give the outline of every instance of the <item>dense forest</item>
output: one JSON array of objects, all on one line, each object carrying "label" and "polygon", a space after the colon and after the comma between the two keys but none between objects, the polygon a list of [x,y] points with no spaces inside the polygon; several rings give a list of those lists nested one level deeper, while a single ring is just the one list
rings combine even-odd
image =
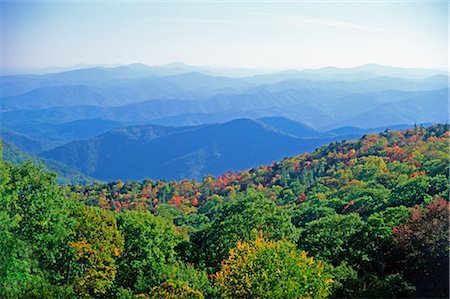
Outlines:
[{"label": "dense forest", "polygon": [[449,218],[449,125],[436,125],[426,128],[419,126],[401,132],[387,130],[379,134],[368,134],[358,140],[335,142],[314,151],[246,171],[230,172],[218,177],[208,176],[200,180],[166,181],[146,179],[142,182],[132,181],[58,186],[54,175],[28,161],[17,166],[1,160],[0,168],[0,298],[76,298],[85,297],[108,298],[259,298],[448,298]]}]

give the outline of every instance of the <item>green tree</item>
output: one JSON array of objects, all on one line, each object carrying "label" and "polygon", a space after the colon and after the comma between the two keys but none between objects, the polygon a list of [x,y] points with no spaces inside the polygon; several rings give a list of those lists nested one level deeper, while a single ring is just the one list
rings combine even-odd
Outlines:
[{"label": "green tree", "polygon": [[298,236],[296,228],[292,225],[290,217],[287,212],[279,208],[272,202],[264,197],[263,193],[252,190],[247,191],[249,192],[239,194],[236,200],[229,200],[224,202],[213,217],[212,222],[203,229],[193,234],[191,240],[195,244],[191,251],[192,259],[199,264],[216,269],[219,267],[221,261],[227,257],[230,249],[233,248],[238,240],[251,240],[262,234],[269,239],[278,240],[284,238],[295,242]]},{"label": "green tree", "polygon": [[299,228],[305,227],[307,223],[325,216],[336,214],[335,210],[329,207],[319,205],[318,203],[310,204],[305,203],[298,206],[294,211],[292,221],[295,226]]},{"label": "green tree", "polygon": [[124,248],[123,253],[118,260],[119,270],[117,281],[118,286],[131,289],[138,293],[149,291],[151,287],[159,285],[165,280],[163,276],[166,270],[167,265],[175,263],[175,252],[174,248],[182,241],[181,236],[176,232],[175,227],[170,221],[154,215],[148,212],[125,211],[117,215],[118,226],[124,238]]},{"label": "green tree", "polygon": [[431,184],[431,178],[427,176],[417,176],[417,177],[410,179],[400,181],[396,187],[393,190],[388,202],[390,206],[395,206],[404,205],[408,207],[412,207],[417,204],[421,204],[428,200],[431,201],[432,197],[429,193]]},{"label": "green tree", "polygon": [[14,166],[0,159],[0,297],[8,298],[69,296],[72,292],[70,286],[66,286],[68,279],[68,260],[71,255],[66,244],[74,222],[69,218],[70,202],[63,197],[56,183],[54,175],[43,171],[41,167],[34,166],[30,161],[18,166]]},{"label": "green tree", "polygon": [[300,237],[298,241],[299,248],[306,251],[315,256],[331,263],[337,267],[341,262],[345,262],[352,266],[359,266],[369,260],[367,249],[367,236],[366,225],[359,215],[355,213],[345,215],[337,214],[325,216],[310,222],[306,226],[300,230]]},{"label": "green tree", "polygon": [[167,281],[158,286],[154,287],[150,292],[148,296],[144,295],[145,296],[138,296],[138,298],[167,299],[174,299],[178,298],[189,299],[203,299],[204,297],[202,293],[197,290],[193,290],[186,282],[180,281]]}]

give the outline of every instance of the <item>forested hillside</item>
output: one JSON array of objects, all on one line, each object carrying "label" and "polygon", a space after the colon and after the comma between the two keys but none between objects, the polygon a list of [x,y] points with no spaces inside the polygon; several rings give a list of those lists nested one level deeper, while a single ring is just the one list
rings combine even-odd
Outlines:
[{"label": "forested hillside", "polygon": [[[130,179],[139,180],[149,177],[156,179],[193,179],[200,180],[207,174],[219,175],[226,171],[246,169],[307,151],[313,150],[319,146],[335,140],[345,139],[351,136],[361,136],[361,133],[342,135],[330,134],[312,131],[313,137],[300,138],[289,132],[285,132],[283,126],[273,127],[261,121],[255,121],[248,119],[237,119],[224,124],[178,127],[167,127],[155,125],[142,125],[117,128],[99,136],[88,139],[74,141],[46,152],[40,153],[42,157],[52,159],[65,164],[81,172],[105,181],[119,179],[125,180]],[[291,121],[293,128],[304,127],[299,123]],[[293,132],[301,135],[303,132]],[[290,120],[279,118],[286,121]]]},{"label": "forested hillside", "polygon": [[35,297],[155,298],[361,298],[448,298],[449,218],[449,125],[436,125],[427,128],[417,127],[400,132],[388,130],[378,134],[368,134],[358,140],[331,143],[314,151],[246,171],[226,173],[218,177],[207,176],[200,181],[169,181],[153,180],[99,183],[58,187],[52,175],[29,163],[14,166],[3,160],[0,164],[0,297],[11,298]]},{"label": "forested hillside", "polygon": [[41,157],[37,157],[23,151],[14,145],[6,142],[0,139],[0,143],[3,148],[2,159],[11,163],[15,165],[18,165],[26,161],[31,161],[37,165],[41,165],[45,170],[53,172],[57,174],[56,181],[60,184],[85,184],[90,183],[96,181],[96,179],[90,177],[69,167],[66,165],[56,161],[50,159],[46,159]]}]

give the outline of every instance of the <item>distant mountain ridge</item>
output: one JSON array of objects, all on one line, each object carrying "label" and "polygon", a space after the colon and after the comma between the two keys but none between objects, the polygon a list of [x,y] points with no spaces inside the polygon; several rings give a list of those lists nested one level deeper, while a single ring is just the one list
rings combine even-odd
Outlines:
[{"label": "distant mountain ridge", "polygon": [[448,73],[444,71],[400,68],[370,64],[352,68],[329,67],[311,70],[285,70],[269,71],[221,68],[173,63],[161,66],[151,66],[138,64],[109,67],[97,66],[40,74],[0,76],[0,105],[2,138],[28,153],[53,158],[91,176],[104,179],[153,177],[160,178],[198,178],[209,173],[214,174],[251,167],[305,151],[335,140],[356,138],[376,128],[397,127],[419,123],[447,123],[449,118],[449,104]]},{"label": "distant mountain ridge", "polygon": [[186,178],[199,179],[209,174],[217,175],[228,171],[247,169],[292,155],[310,151],[329,142],[360,137],[364,132],[345,131],[343,135],[335,132],[318,132],[302,124],[283,118],[275,117],[256,120],[240,119],[221,124],[181,127],[167,127],[155,125],[146,125],[121,127],[90,139],[75,141],[42,153],[43,157],[56,160],[86,174],[103,180],[128,179],[141,179],[148,177],[155,179],[178,180]]},{"label": "distant mountain ridge", "polygon": [[[221,123],[238,118],[250,118],[254,119],[269,116],[279,116],[286,117],[319,129],[330,129],[346,126],[355,126],[369,128],[395,124],[433,122],[446,122],[448,118],[448,89],[415,92],[390,90],[364,93],[354,93],[342,96],[339,92],[335,94],[331,91],[321,92],[309,89],[276,92],[258,91],[251,93],[219,95],[200,100],[153,100],[112,107],[106,107],[87,105],[80,105],[68,107],[55,107],[43,109],[4,111],[2,114],[3,126],[14,130],[18,123],[31,122],[37,123],[41,122],[58,123],[72,122],[78,120],[98,118],[124,123],[137,122],[146,123],[153,123],[172,126],[197,125],[205,123]],[[372,117],[371,113],[384,116]]]},{"label": "distant mountain ridge", "polygon": [[190,66],[183,64],[160,66],[149,66],[142,64],[132,64],[123,66],[109,67],[96,67],[75,69],[56,73],[25,75],[18,75],[0,76],[0,83],[1,97],[7,97],[22,94],[39,88],[66,85],[83,85],[100,88],[119,86],[122,84],[131,85],[133,81],[141,81],[145,78],[152,78],[175,83],[177,77],[182,77],[192,78],[200,76],[205,80],[210,80],[209,84],[226,80],[228,85],[233,84],[252,86],[263,84],[272,84],[287,80],[337,81],[357,81],[373,79],[381,77],[397,78],[403,80],[415,81],[430,78],[448,77],[448,72],[436,70],[404,69],[378,65],[368,65],[352,68],[339,68],[331,67],[314,69],[281,71],[241,77],[230,77],[220,72],[214,72],[214,68]]}]

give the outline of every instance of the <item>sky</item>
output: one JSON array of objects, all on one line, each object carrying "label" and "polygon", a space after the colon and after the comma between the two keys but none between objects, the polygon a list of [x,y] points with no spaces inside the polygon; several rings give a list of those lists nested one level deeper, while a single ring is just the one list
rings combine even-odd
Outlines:
[{"label": "sky", "polygon": [[291,69],[318,68],[326,66],[349,67],[371,63],[405,67],[448,69],[448,1],[373,1],[369,0],[355,1],[251,1],[126,1],[0,1],[1,11],[0,26],[0,68],[5,69],[32,69],[69,66],[79,64],[119,64],[140,63],[158,65],[177,61],[195,65],[253,68],[286,68]]}]

